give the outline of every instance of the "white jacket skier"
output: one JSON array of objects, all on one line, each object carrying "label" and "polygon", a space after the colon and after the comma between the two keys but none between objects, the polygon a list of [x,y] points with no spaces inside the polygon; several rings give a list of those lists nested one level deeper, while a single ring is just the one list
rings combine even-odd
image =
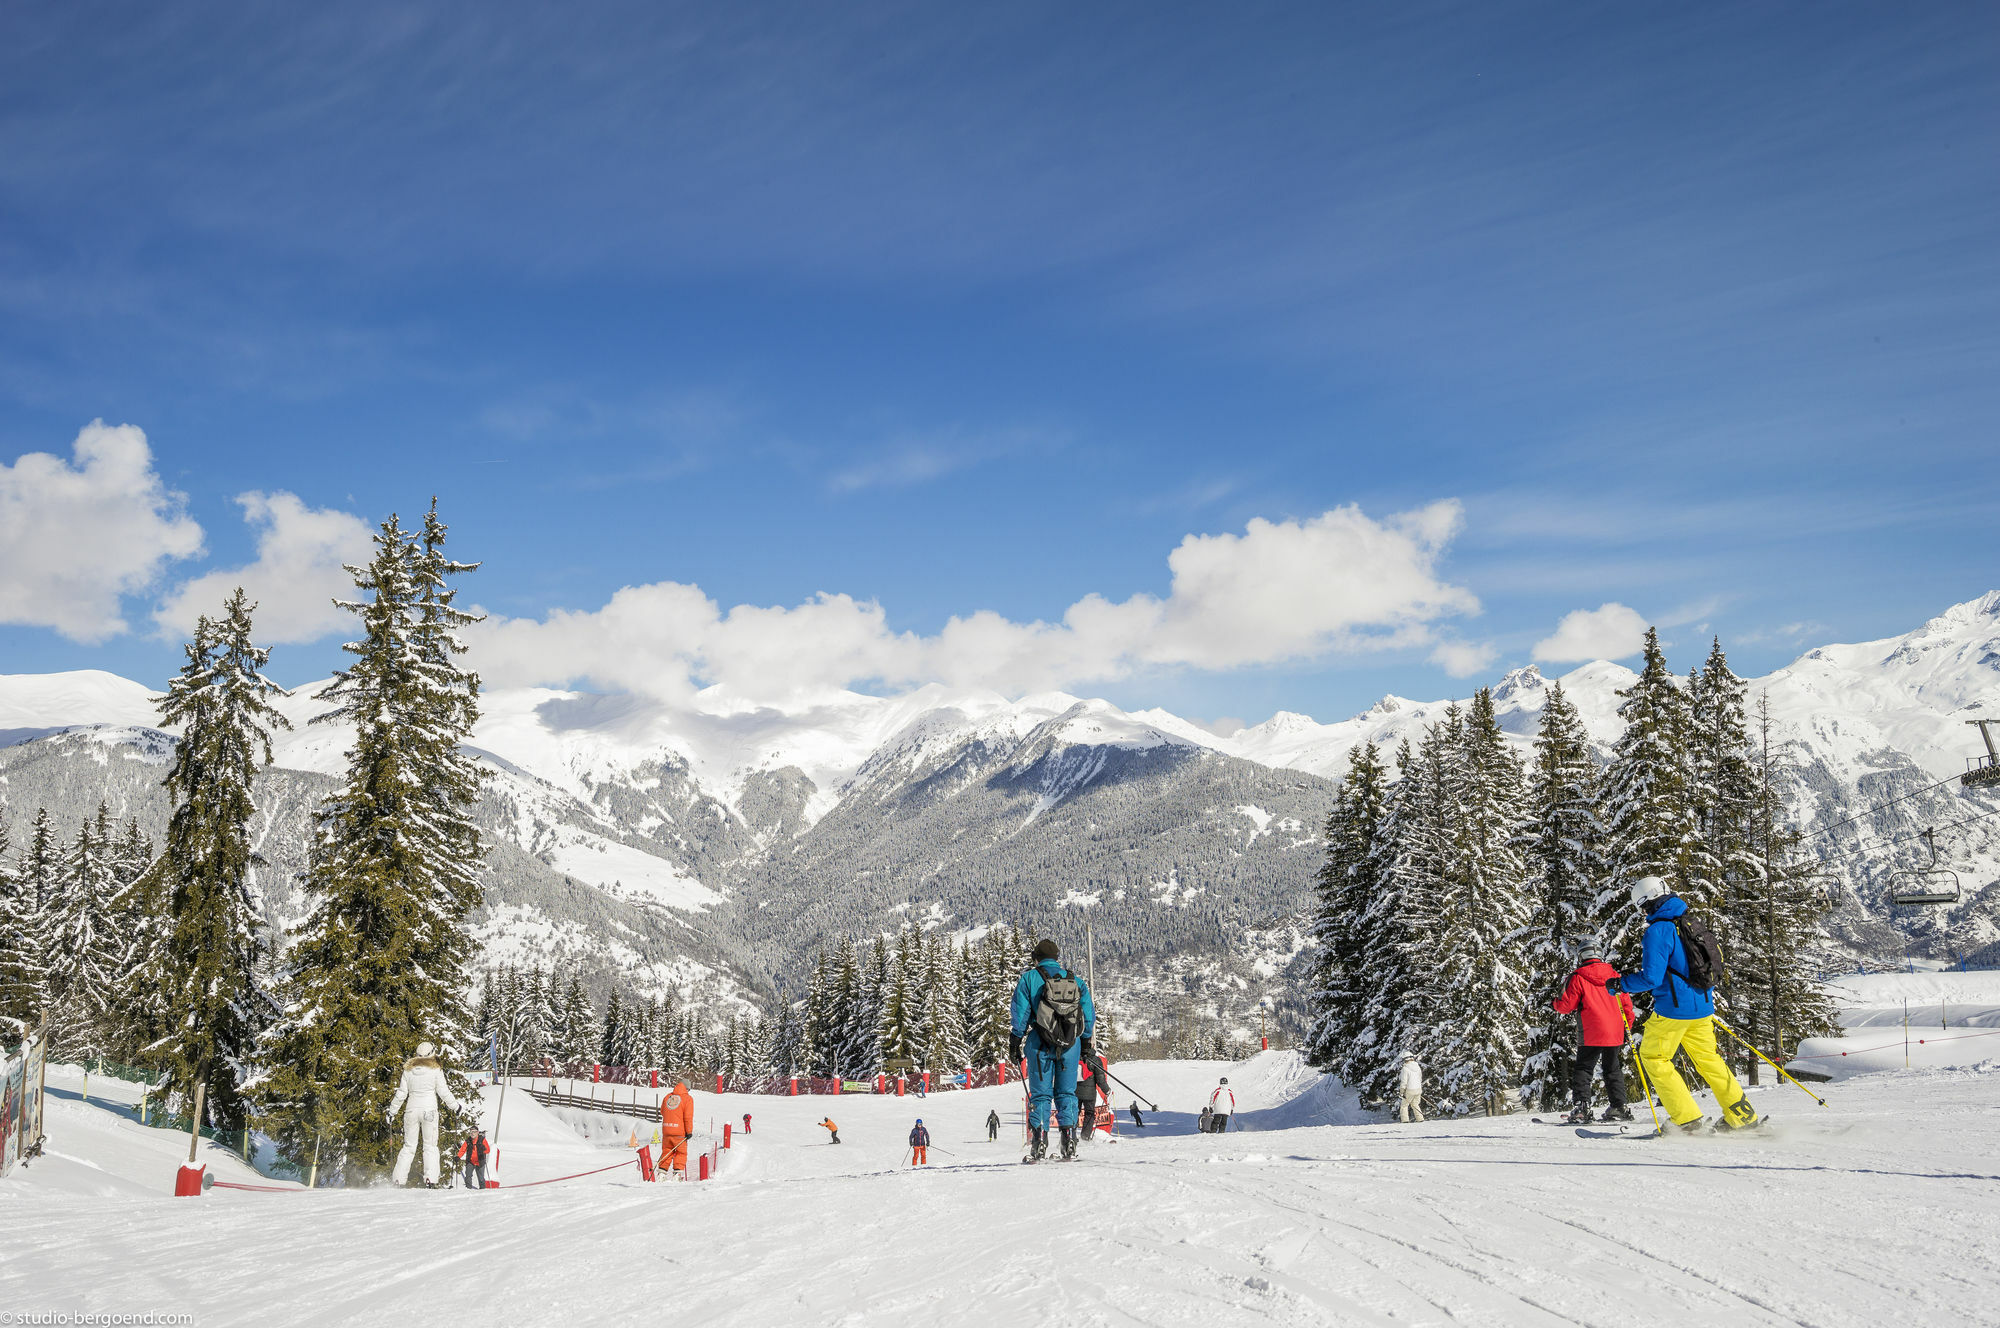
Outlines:
[{"label": "white jacket skier", "polygon": [[1209,1129],[1215,1132],[1226,1132],[1229,1118],[1234,1112],[1235,1102],[1233,1091],[1228,1086],[1227,1077],[1221,1079],[1217,1087],[1212,1093],[1208,1105],[1211,1118]]},{"label": "white jacket skier", "polygon": [[392,1125],[400,1107],[404,1114],[404,1142],[393,1171],[393,1182],[400,1187],[406,1183],[421,1137],[426,1185],[435,1187],[441,1175],[438,1142],[440,1100],[455,1111],[462,1110],[461,1103],[451,1094],[433,1045],[426,1041],[417,1046],[417,1055],[406,1063],[396,1092],[387,1110],[387,1119]]},{"label": "white jacket skier", "polygon": [[1414,1053],[1406,1052],[1403,1056],[1399,1074],[1400,1099],[1399,1119],[1404,1122],[1414,1121],[1421,1122],[1425,1120],[1420,1103],[1423,1084],[1422,1069]]}]

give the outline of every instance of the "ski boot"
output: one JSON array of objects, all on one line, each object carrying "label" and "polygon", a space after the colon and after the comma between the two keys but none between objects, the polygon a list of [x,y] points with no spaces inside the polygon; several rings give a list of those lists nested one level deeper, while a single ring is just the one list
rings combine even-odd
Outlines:
[{"label": "ski boot", "polygon": [[1077,1146],[1078,1140],[1077,1127],[1073,1125],[1060,1126],[1060,1136],[1061,1158],[1065,1161],[1075,1160],[1077,1153]]},{"label": "ski boot", "polygon": [[1606,1122],[1632,1122],[1637,1118],[1628,1106],[1618,1106],[1607,1109],[1600,1119]]},{"label": "ski boot", "polygon": [[1721,1119],[1716,1122],[1714,1128],[1720,1132],[1729,1132],[1753,1130],[1760,1126],[1763,1122],[1746,1098],[1737,1101],[1726,1108]]},{"label": "ski boot", "polygon": [[[1588,1124],[1593,1123],[1595,1119],[1591,1107],[1586,1104],[1577,1106],[1564,1118],[1567,1123],[1576,1124]],[[1608,1120],[1612,1118],[1608,1115],[1604,1118]]]},{"label": "ski boot", "polygon": [[1699,1116],[1686,1122],[1670,1122],[1662,1127],[1662,1133],[1666,1135],[1705,1136],[1713,1133],[1713,1124],[1704,1116]]},{"label": "ski boot", "polygon": [[1045,1159],[1047,1144],[1047,1129],[1033,1129],[1031,1133],[1031,1147],[1028,1161],[1033,1162],[1038,1162]]}]

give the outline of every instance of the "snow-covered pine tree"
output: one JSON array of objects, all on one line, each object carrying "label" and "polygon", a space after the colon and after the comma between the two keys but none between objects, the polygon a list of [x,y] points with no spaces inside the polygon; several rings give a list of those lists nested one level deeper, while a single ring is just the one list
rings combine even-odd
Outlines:
[{"label": "snow-covered pine tree", "polygon": [[609,996],[600,1041],[592,1059],[598,1063],[608,1065],[626,1063],[618,1057],[629,1047],[630,1035],[623,996],[617,987],[613,986]]},{"label": "snow-covered pine tree", "polygon": [[185,663],[164,694],[154,699],[162,726],[179,726],[182,735],[164,784],[174,803],[159,867],[146,874],[150,846],[132,820],[116,854],[119,870],[150,903],[125,910],[144,929],[148,915],[159,919],[158,934],[138,943],[143,953],[125,982],[127,1004],[152,1036],[138,1053],[146,1064],[160,1066],[171,1099],[190,1107],[196,1083],[205,1083],[205,1123],[236,1130],[248,1123],[241,1086],[252,1074],[258,1039],[276,1014],[276,1004],[258,974],[269,949],[256,870],[262,863],[251,840],[256,772],[272,760],[271,732],[291,726],[271,703],[287,692],[261,674],[270,652],[252,641],[252,605],[239,587],[226,602],[219,620],[202,616],[185,648]]},{"label": "snow-covered pine tree", "polygon": [[960,1000],[961,984],[956,949],[940,936],[933,935],[924,953],[923,1067],[946,1072],[967,1065],[970,1059]]},{"label": "snow-covered pine tree", "polygon": [[1528,992],[1524,939],[1529,912],[1529,869],[1525,851],[1529,821],[1521,762],[1506,745],[1496,718],[1490,687],[1477,690],[1460,729],[1460,790],[1454,862],[1446,874],[1442,911],[1431,947],[1437,1004],[1442,1014],[1433,1055],[1442,1062],[1442,1071],[1426,1078],[1440,1105],[1494,1114],[1511,1108],[1526,1040],[1524,1012]]},{"label": "snow-covered pine tree", "polygon": [[1368,743],[1349,751],[1349,764],[1324,830],[1327,858],[1317,875],[1312,934],[1316,948],[1308,975],[1307,1002],[1311,1020],[1304,1049],[1309,1063],[1322,1069],[1336,1066],[1360,1033],[1365,1008],[1367,936],[1363,923],[1369,902],[1378,889],[1376,849],[1385,809],[1387,781],[1377,745]]},{"label": "snow-covered pine tree", "polygon": [[375,556],[367,566],[348,568],[365,599],[339,602],[361,620],[361,639],[344,646],[354,659],[318,697],[335,705],[312,721],[353,725],[345,786],[319,806],[304,887],[315,906],[294,934],[284,981],[285,1012],[264,1043],[265,1077],[257,1084],[262,1116],[288,1158],[303,1159],[319,1139],[321,1168],[352,1178],[385,1170],[398,1146],[384,1113],[405,1061],[420,1040],[436,1043],[455,1094],[464,1099],[471,1087],[457,1065],[471,1034],[465,965],[472,953],[465,917],[479,901],[479,845],[470,810],[477,794],[477,769],[460,748],[477,716],[477,677],[458,668],[456,629],[471,619],[453,607],[447,578],[469,568],[442,555],[443,531],[434,507],[419,540],[391,516],[374,536]]},{"label": "snow-covered pine tree", "polygon": [[1626,901],[1630,883],[1646,875],[1658,875],[1677,893],[1690,889],[1694,856],[1699,839],[1688,738],[1691,720],[1687,695],[1665,662],[1655,629],[1647,629],[1641,673],[1632,686],[1619,693],[1625,698],[1619,712],[1626,724],[1604,778],[1601,812],[1607,835],[1611,873],[1600,889],[1596,912],[1615,962],[1628,969],[1635,964],[1643,919]]},{"label": "snow-covered pine tree", "polygon": [[851,988],[848,1077],[871,1076],[881,1070],[889,1053],[884,1049],[880,1034],[884,1009],[893,978],[893,962],[887,938],[878,933],[866,958],[857,964],[857,977]]},{"label": "snow-covered pine tree", "polygon": [[590,1001],[584,989],[580,974],[572,970],[564,989],[559,1021],[560,1035],[554,1058],[564,1061],[580,1061],[588,1059],[589,1049],[598,1045],[601,1037]]},{"label": "snow-covered pine tree", "polygon": [[[118,890],[108,837],[101,836],[91,821],[85,820],[62,863],[47,960],[51,1050],[56,1057],[81,1060],[106,1054],[114,1034],[109,1021],[124,970],[126,943],[117,914]],[[108,808],[101,804],[96,824],[109,828]]]},{"label": "snow-covered pine tree", "polygon": [[882,1064],[892,1066],[916,1061],[922,1052],[919,1042],[922,1007],[918,984],[921,980],[919,953],[920,935],[909,927],[898,932],[892,959],[883,985],[877,1022],[877,1040]]},{"label": "snow-covered pine tree", "polygon": [[21,873],[10,868],[10,830],[4,819],[0,819],[0,1044],[13,1045],[32,1032],[40,1017],[45,974],[39,940],[41,923],[35,904],[33,887]]},{"label": "snow-covered pine tree", "polygon": [[[1430,1052],[1436,1016],[1433,981],[1437,910],[1452,849],[1456,781],[1454,741],[1447,739],[1445,725],[1432,725],[1414,752],[1406,741],[1397,752],[1398,779],[1388,795],[1377,841],[1376,888],[1359,919],[1362,984],[1356,1035],[1341,1054],[1341,1078],[1365,1100],[1385,1100],[1393,1090],[1402,1051]],[[1462,729],[1462,717],[1455,705],[1446,712],[1451,731]]]},{"label": "snow-covered pine tree", "polygon": [[1755,796],[1755,782],[1750,761],[1744,682],[1730,670],[1718,637],[1703,665],[1692,673],[1687,686],[1689,786],[1697,835],[1690,856],[1686,896],[1691,907],[1702,909],[1715,921],[1726,951],[1731,939],[1723,907],[1726,882],[1748,870],[1748,827]]},{"label": "snow-covered pine tree", "polygon": [[[1809,1037],[1838,1035],[1836,1007],[1813,973],[1815,953],[1826,944],[1821,922],[1829,906],[1826,896],[1807,876],[1807,868],[1796,863],[1801,838],[1787,819],[1779,782],[1784,772],[1783,753],[1773,746],[1768,696],[1760,693],[1757,702],[1755,745],[1749,762],[1753,789],[1740,868],[1730,879],[1725,907],[1728,921],[1726,995],[1730,1025],[1781,1064],[1795,1054],[1798,1042]],[[1761,1079],[1762,1061],[1736,1048],[1753,1085]]]},{"label": "snow-covered pine tree", "polygon": [[1580,716],[1558,682],[1552,685],[1544,705],[1530,776],[1531,840],[1529,848],[1534,906],[1527,933],[1527,1017],[1529,1036],[1522,1072],[1522,1101],[1533,1108],[1552,1109],[1568,1101],[1579,1033],[1576,1015],[1557,1015],[1550,1007],[1574,969],[1579,947],[1598,936],[1597,904],[1608,870],[1604,852],[1604,831],[1597,812],[1598,772]]}]

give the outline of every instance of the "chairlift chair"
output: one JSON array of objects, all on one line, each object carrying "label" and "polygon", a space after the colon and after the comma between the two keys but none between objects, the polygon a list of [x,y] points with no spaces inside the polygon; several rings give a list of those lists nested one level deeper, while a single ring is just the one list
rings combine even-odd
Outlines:
[{"label": "chairlift chair", "polygon": [[1895,871],[1890,880],[1890,899],[1894,906],[1908,906],[1956,903],[1962,897],[1956,872],[1938,865],[1933,830],[1928,828],[1921,835],[1930,851],[1930,862],[1926,867]]},{"label": "chairlift chair", "polygon": [[1967,770],[1961,777],[1961,783],[1967,787],[1983,787],[2000,785],[2000,750],[1990,726],[2000,722],[1992,719],[1966,720],[1968,724],[1979,728],[1987,751],[1986,756],[1967,758]]}]

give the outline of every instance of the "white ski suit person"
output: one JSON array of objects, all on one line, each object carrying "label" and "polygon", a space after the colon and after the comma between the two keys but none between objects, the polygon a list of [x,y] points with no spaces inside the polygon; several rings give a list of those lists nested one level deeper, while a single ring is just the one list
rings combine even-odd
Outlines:
[{"label": "white ski suit person", "polygon": [[1413,1119],[1418,1122],[1425,1121],[1420,1102],[1423,1083],[1421,1066],[1413,1053],[1405,1053],[1401,1064],[1399,1076],[1400,1098],[1399,1119],[1403,1122],[1409,1122]]},{"label": "white ski suit person", "polygon": [[394,1184],[400,1186],[406,1183],[421,1137],[425,1181],[434,1186],[441,1176],[438,1142],[440,1100],[455,1111],[463,1110],[461,1104],[451,1093],[431,1042],[422,1042],[417,1049],[417,1055],[406,1063],[396,1092],[388,1108],[387,1119],[393,1125],[398,1108],[402,1108],[404,1115],[404,1142],[393,1171]]},{"label": "white ski suit person", "polygon": [[1233,1091],[1228,1086],[1228,1080],[1224,1078],[1212,1093],[1208,1105],[1211,1119],[1211,1123],[1208,1128],[1213,1132],[1226,1132],[1229,1118],[1235,1111],[1235,1102]]}]

